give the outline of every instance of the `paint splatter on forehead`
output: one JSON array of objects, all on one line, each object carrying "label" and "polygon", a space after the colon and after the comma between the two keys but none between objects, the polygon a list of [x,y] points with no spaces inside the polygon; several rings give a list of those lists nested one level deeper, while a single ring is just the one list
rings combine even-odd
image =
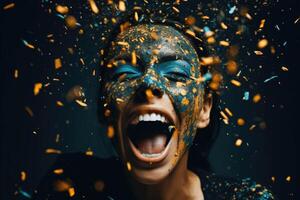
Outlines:
[{"label": "paint splatter on forehead", "polygon": [[190,41],[182,34],[171,26],[162,25],[146,24],[141,25],[133,26],[122,32],[117,36],[116,40],[112,43],[112,47],[110,51],[110,58],[117,59],[131,56],[132,52],[136,52],[135,53],[139,59],[146,63],[151,63],[154,59],[154,63],[155,62],[159,61],[162,57],[171,56],[177,59],[183,59],[190,63],[191,65],[199,67],[199,59],[196,51]]}]

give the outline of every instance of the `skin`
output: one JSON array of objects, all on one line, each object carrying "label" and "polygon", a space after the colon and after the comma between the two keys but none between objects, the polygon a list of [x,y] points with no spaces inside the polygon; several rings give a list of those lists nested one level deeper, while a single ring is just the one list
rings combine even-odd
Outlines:
[{"label": "skin", "polygon": [[[137,199],[203,199],[199,177],[187,168],[188,149],[191,145],[197,129],[208,125],[211,106],[211,97],[204,95],[203,83],[199,81],[201,77],[199,59],[195,49],[186,37],[170,26],[145,24],[131,27],[119,34],[109,50],[108,56],[110,60],[106,72],[106,82],[104,91],[106,108],[110,110],[111,114],[107,120],[113,125],[118,142],[117,146],[119,154],[128,170],[128,177],[133,192]],[[167,153],[163,160],[156,162],[138,159],[134,154],[127,137],[126,129],[132,113],[143,113],[151,111],[159,111],[169,116],[175,127]]]}]

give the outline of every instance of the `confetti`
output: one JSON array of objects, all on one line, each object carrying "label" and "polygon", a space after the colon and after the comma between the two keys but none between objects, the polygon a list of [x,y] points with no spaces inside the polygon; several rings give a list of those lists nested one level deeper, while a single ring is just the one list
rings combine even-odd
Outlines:
[{"label": "confetti", "polygon": [[19,193],[23,196],[29,199],[33,198],[32,197],[29,193],[21,189],[19,189]]},{"label": "confetti", "polygon": [[131,165],[130,162],[127,162],[127,167],[128,171],[131,171],[132,167],[131,169]]},{"label": "confetti", "polygon": [[235,142],[235,146],[240,147],[241,146],[243,142],[242,139],[237,139]]},{"label": "confetti", "polygon": [[259,94],[257,94],[253,96],[253,101],[254,103],[258,103],[261,99],[261,95]]},{"label": "confetti", "polygon": [[25,105],[25,109],[27,113],[28,113],[30,117],[33,117],[34,115],[30,107],[26,106]]},{"label": "confetti", "polygon": [[112,138],[113,138],[115,133],[114,132],[114,127],[110,125],[110,126],[107,127],[107,137],[111,139]]},{"label": "confetti", "polygon": [[287,70],[288,72],[288,68],[284,66],[282,66],[281,69],[286,72]]},{"label": "confetti", "polygon": [[10,3],[8,4],[3,7],[3,10],[7,10],[15,7],[15,3]]},{"label": "confetti", "polygon": [[225,108],[225,112],[230,116],[232,117],[233,115],[231,111],[227,108]]},{"label": "confetti", "polygon": [[267,20],[263,19],[260,21],[259,29],[263,29],[265,25],[265,21]]},{"label": "confetti", "polygon": [[26,172],[25,171],[21,171],[20,176],[21,181],[25,181],[26,179]]},{"label": "confetti", "polygon": [[255,54],[259,56],[264,54],[263,53],[263,52],[257,50],[253,52],[255,53]]},{"label": "confetti", "polygon": [[68,193],[70,197],[76,196],[75,195],[75,188],[74,187],[70,187],[68,190]]},{"label": "confetti", "polygon": [[248,101],[249,99],[250,94],[249,91],[245,91],[244,93],[243,100]]},{"label": "confetti", "polygon": [[104,182],[100,180],[96,180],[98,181],[95,181],[94,187],[97,192],[99,192],[103,191],[103,190],[105,186]]},{"label": "confetti", "polygon": [[221,24],[220,24],[222,29],[227,30],[228,28],[228,27],[225,23],[221,22]]},{"label": "confetti", "polygon": [[65,105],[60,101],[56,101],[56,103],[57,105],[62,107],[63,106]]},{"label": "confetti", "polygon": [[82,107],[87,107],[88,105],[84,102],[80,100],[76,99],[75,102]]},{"label": "confetti", "polygon": [[251,131],[257,126],[254,124],[249,127],[249,131]]},{"label": "confetti", "polygon": [[19,72],[18,69],[15,69],[14,72],[14,77],[16,80],[19,76]]},{"label": "confetti", "polygon": [[62,63],[60,58],[56,58],[54,61],[55,70],[56,69],[58,69],[62,67]]},{"label": "confetti", "polygon": [[228,120],[229,120],[229,119],[226,114],[222,111],[220,111],[220,113],[223,118],[223,119]]},{"label": "confetti", "polygon": [[67,16],[65,19],[65,20],[67,27],[69,27],[71,29],[75,29],[77,26],[77,21],[75,17],[70,15],[71,16]]},{"label": "confetti", "polygon": [[258,48],[262,49],[266,47],[268,44],[268,40],[267,39],[263,39],[259,41],[257,45],[258,47]]},{"label": "confetti", "polygon": [[61,154],[62,152],[61,151],[56,149],[49,148],[45,150],[45,153],[48,154]]},{"label": "confetti", "polygon": [[88,156],[93,156],[94,152],[92,150],[88,150],[84,153]]},{"label": "confetti", "polygon": [[119,1],[118,7],[121,12],[127,11],[126,10],[126,6],[124,1]]},{"label": "confetti", "polygon": [[43,83],[35,83],[34,86],[33,92],[35,96],[38,95],[43,85],[41,84]]},{"label": "confetti", "polygon": [[26,41],[27,40],[22,40],[23,44],[29,48],[32,49],[36,48],[31,44]]},{"label": "confetti", "polygon": [[223,41],[223,40],[218,43],[222,46],[226,46],[226,47],[230,45],[231,44],[227,41]]},{"label": "confetti", "polygon": [[292,176],[287,176],[286,179],[287,182],[290,182],[292,178],[290,177]]},{"label": "confetti", "polygon": [[64,170],[61,168],[57,169],[55,169],[54,168],[53,173],[59,175],[64,173]]},{"label": "confetti", "polygon": [[88,0],[92,11],[96,14],[100,13],[99,12],[99,9],[96,4],[94,0]]},{"label": "confetti", "polygon": [[237,123],[237,125],[241,126],[245,125],[245,120],[241,118],[238,118]]},{"label": "confetti", "polygon": [[69,8],[67,6],[57,5],[56,8],[55,8],[58,13],[63,14],[67,14],[69,12]]},{"label": "confetti", "polygon": [[265,80],[264,79],[264,83],[266,83],[276,78],[278,78],[278,76],[273,76],[269,78]]},{"label": "confetti", "polygon": [[131,64],[135,66],[137,63],[137,57],[135,52],[134,50],[131,54]]},{"label": "confetti", "polygon": [[238,87],[242,86],[240,85],[242,84],[238,81],[233,79],[231,81],[232,84]]}]

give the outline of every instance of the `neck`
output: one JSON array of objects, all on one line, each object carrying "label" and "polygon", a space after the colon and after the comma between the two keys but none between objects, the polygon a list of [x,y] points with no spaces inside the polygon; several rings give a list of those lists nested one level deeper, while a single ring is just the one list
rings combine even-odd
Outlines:
[{"label": "neck", "polygon": [[203,200],[203,194],[201,189],[201,185],[199,177],[187,168],[188,153],[186,152],[181,159],[177,165],[169,175],[163,180],[156,184],[149,185],[140,183],[130,178],[131,187],[134,195],[138,200],[142,199],[143,200],[153,199],[162,200],[175,200],[179,199],[198,200]]}]

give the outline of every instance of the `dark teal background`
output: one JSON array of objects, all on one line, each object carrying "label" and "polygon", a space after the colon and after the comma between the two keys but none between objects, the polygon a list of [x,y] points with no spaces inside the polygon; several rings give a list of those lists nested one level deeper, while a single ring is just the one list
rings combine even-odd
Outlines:
[{"label": "dark teal background", "polygon": [[[1,182],[0,199],[9,199],[20,198],[12,194],[20,188],[32,194],[40,179],[50,165],[55,159],[55,155],[48,155],[44,153],[46,148],[52,148],[59,149],[64,152],[76,152],[91,149],[96,156],[106,157],[114,154],[110,142],[104,135],[104,128],[100,126],[97,120],[97,102],[99,82],[99,77],[91,76],[93,70],[100,66],[92,58],[98,51],[90,37],[91,33],[84,34],[80,41],[82,48],[81,55],[75,58],[66,54],[66,49],[71,46],[76,34],[66,37],[59,31],[60,25],[55,17],[44,14],[40,1],[29,0],[16,2],[16,7],[8,11],[1,10],[1,58],[0,62],[1,90],[1,125],[0,129],[1,145],[1,168],[0,172]],[[241,59],[250,66],[256,68],[261,64],[263,69],[254,71],[251,75],[251,85],[241,89],[231,86],[223,93],[221,106],[230,108],[234,114],[233,121],[240,117],[246,118],[247,126],[241,127],[222,125],[221,131],[209,157],[215,172],[230,176],[251,177],[261,183],[272,186],[274,193],[282,199],[297,199],[300,188],[296,184],[299,180],[299,148],[300,144],[298,95],[299,89],[299,34],[299,23],[293,24],[299,16],[299,6],[296,0],[274,2],[265,13],[258,12],[258,16],[254,16],[254,24],[259,24],[259,20],[266,17],[267,23],[266,30],[268,38],[272,38],[272,42],[279,44],[278,51],[282,52],[279,59],[265,56],[260,60],[253,60],[246,56],[241,55]],[[69,103],[65,101],[65,93],[75,85],[83,86],[87,99],[88,109],[80,107],[74,102]],[[50,55],[29,49],[22,44],[21,40],[26,39],[42,49],[46,48],[45,37],[52,32],[64,44],[53,44]],[[261,103],[254,105],[250,102],[241,101],[245,90],[261,93],[263,98]],[[33,96],[32,89],[35,82],[52,83],[49,87],[41,90],[39,96]],[[53,59],[62,55],[66,55],[63,59],[63,69],[59,71],[53,71]],[[247,131],[252,122],[263,122],[267,125],[265,129],[255,128],[252,132]],[[24,183],[19,184],[20,171],[26,171],[27,179]],[[244,143],[240,148],[235,147],[234,143],[237,138],[242,138]],[[30,106],[35,116],[31,117],[25,112],[25,106]],[[243,42],[245,46],[255,46],[256,43],[246,38]],[[263,80],[277,74],[277,79],[263,84]],[[13,79],[14,68],[19,70],[19,79]],[[287,66],[290,70],[285,73],[279,70],[281,66]],[[57,107],[55,102],[59,100],[64,102],[64,107]],[[79,61],[80,57],[84,58],[86,65],[81,65]],[[60,143],[55,142],[56,134],[60,134]],[[62,78],[60,82],[50,81],[56,77]],[[291,183],[285,180],[288,175],[292,177]],[[0,2],[2,7],[11,1]],[[276,24],[280,26],[280,31],[275,31]],[[271,176],[276,177],[276,181],[272,184]],[[93,33],[98,38],[102,37],[97,33]],[[74,63],[71,67],[69,62]]]}]

